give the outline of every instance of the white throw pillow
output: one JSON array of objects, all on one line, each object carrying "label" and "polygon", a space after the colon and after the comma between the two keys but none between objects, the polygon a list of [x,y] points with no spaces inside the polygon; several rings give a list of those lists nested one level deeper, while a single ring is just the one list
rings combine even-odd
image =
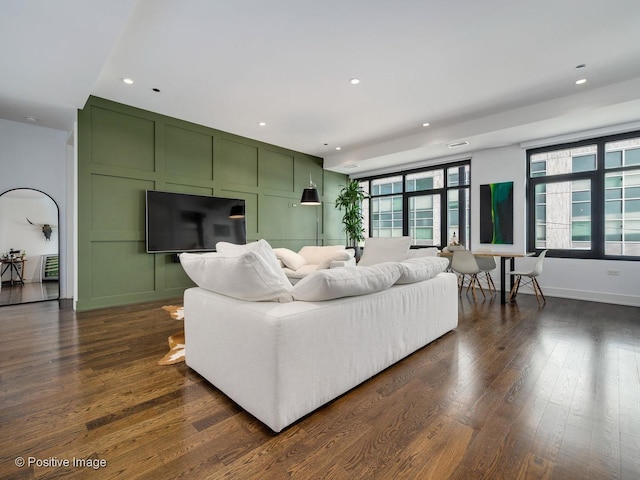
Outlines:
[{"label": "white throw pillow", "polygon": [[331,257],[337,253],[345,251],[345,246],[341,245],[335,245],[331,246],[305,246],[300,249],[298,253],[305,258],[308,264],[320,265],[324,262],[328,262]]},{"label": "white throw pillow", "polygon": [[403,237],[372,237],[366,239],[362,256],[358,265],[363,266],[369,266],[385,262],[395,262],[405,260],[408,254],[411,242],[411,238],[407,236]]},{"label": "white throw pillow", "polygon": [[307,301],[324,301],[343,297],[363,295],[377,292],[391,287],[401,275],[400,265],[396,263],[384,263],[369,267],[348,267],[326,270],[318,270],[299,281],[293,288],[292,293],[294,300]]},{"label": "white throw pillow", "polygon": [[[292,301],[291,291],[292,286],[288,279],[282,280],[266,259],[256,251],[224,253],[219,252],[204,254],[181,253],[179,256],[181,264],[188,275],[199,287],[227,296],[249,301],[272,301],[287,302]],[[277,270],[282,271],[278,266]]]},{"label": "white throw pillow", "polygon": [[270,244],[265,239],[261,239],[257,241],[242,245],[235,244],[227,242],[218,242],[216,245],[216,249],[218,253],[229,254],[239,254],[247,252],[255,252],[264,258],[268,265],[269,265],[274,269],[275,273],[285,285],[290,283],[286,275],[280,266],[279,262]]},{"label": "white throw pillow", "polygon": [[429,279],[446,270],[448,266],[449,262],[447,258],[434,257],[430,256],[425,256],[405,260],[399,263],[402,273],[396,284],[404,284],[413,283]]},{"label": "white throw pillow", "polygon": [[335,253],[330,256],[318,264],[318,269],[325,269],[330,268],[332,262],[337,261],[347,261],[354,257],[354,253],[353,250],[342,250]]},{"label": "white throw pillow", "polygon": [[305,258],[299,254],[289,249],[285,248],[273,248],[273,251],[278,259],[287,267],[293,270],[297,270],[303,266],[307,264],[307,262]]}]

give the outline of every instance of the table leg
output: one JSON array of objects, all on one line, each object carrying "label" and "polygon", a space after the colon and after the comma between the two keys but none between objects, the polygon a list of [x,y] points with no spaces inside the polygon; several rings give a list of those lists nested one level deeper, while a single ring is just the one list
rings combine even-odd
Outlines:
[{"label": "table leg", "polygon": [[[515,257],[510,257],[510,271],[516,270],[515,269]],[[515,279],[513,275],[510,275],[510,292],[513,288]]]},{"label": "table leg", "polygon": [[[502,256],[500,257],[501,265],[501,280],[500,303],[505,305],[506,301],[506,294],[505,290],[506,282],[506,257]],[[513,257],[512,260],[513,262]]]},{"label": "table leg", "polygon": [[[15,270],[17,278],[16,283],[20,282],[20,284],[24,285],[24,281],[22,275],[24,268],[24,264],[23,262],[20,269],[18,269],[17,264],[18,263],[13,263],[15,264],[12,264]],[[13,278],[12,280],[12,286],[13,284]]]}]

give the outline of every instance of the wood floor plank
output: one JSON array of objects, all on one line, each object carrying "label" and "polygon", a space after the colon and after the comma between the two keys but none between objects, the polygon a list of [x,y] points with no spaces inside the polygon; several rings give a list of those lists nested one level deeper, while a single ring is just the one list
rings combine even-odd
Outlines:
[{"label": "wood floor plank", "polygon": [[[180,322],[171,319],[161,306],[178,303],[180,299],[78,313],[59,309],[54,301],[0,308],[0,337],[5,355],[0,361],[0,479],[176,479],[355,479],[527,479],[640,478],[640,312],[638,308],[550,298],[542,308],[525,294],[512,306],[489,300],[476,302],[462,294],[457,329],[386,370],[276,435],[184,364],[160,366],[156,363],[167,351],[167,337],[180,329]],[[35,465],[18,468],[14,460],[18,457],[105,460],[108,464],[99,470]]]}]

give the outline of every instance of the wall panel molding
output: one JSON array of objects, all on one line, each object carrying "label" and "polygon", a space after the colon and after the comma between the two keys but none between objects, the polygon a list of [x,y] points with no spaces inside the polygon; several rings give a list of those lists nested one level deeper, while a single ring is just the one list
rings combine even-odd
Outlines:
[{"label": "wall panel molding", "polygon": [[321,232],[327,232],[327,239],[341,238],[340,225],[324,226],[325,221],[336,222],[332,198],[323,199],[329,204],[323,209],[296,206],[311,174],[320,192],[335,192],[338,183],[345,183],[346,175],[323,171],[320,158],[99,98],[91,97],[78,115],[78,293],[76,308],[82,310],[179,297],[192,284],[179,264],[172,261],[170,254],[146,254],[144,239],[144,191],[148,189],[245,199],[246,205],[247,241],[264,238],[273,245],[297,249],[306,244],[315,244],[316,210],[320,221],[320,243],[324,242]]}]

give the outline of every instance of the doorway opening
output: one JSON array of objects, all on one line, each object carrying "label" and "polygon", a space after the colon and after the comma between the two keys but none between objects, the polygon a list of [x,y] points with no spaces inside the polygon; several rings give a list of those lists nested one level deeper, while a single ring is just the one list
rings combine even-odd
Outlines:
[{"label": "doorway opening", "polygon": [[0,195],[0,306],[60,299],[59,246],[59,208],[55,201],[47,194],[38,190],[27,188],[20,188],[7,191]]}]

